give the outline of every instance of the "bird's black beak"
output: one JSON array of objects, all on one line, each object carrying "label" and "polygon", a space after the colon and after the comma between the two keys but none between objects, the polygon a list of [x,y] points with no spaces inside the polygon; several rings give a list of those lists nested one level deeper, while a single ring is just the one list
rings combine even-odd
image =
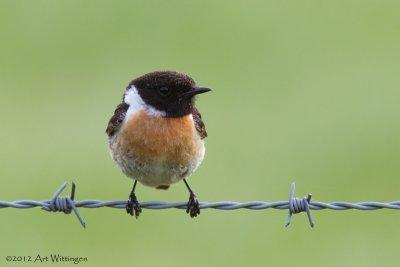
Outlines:
[{"label": "bird's black beak", "polygon": [[212,91],[210,88],[202,87],[195,87],[194,89],[190,91],[183,94],[183,96],[188,97],[192,97],[196,95]]}]

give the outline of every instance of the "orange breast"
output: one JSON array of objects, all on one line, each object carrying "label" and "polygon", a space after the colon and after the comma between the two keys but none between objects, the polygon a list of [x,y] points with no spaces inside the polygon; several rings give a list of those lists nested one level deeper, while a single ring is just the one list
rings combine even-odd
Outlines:
[{"label": "orange breast", "polygon": [[202,142],[195,129],[193,120],[191,115],[178,118],[171,118],[157,117],[149,115],[146,112],[142,111],[137,114],[133,115],[123,128],[121,132],[122,136],[121,140],[125,143],[123,147],[129,147],[134,155],[144,163],[150,163],[161,162],[173,164],[187,164],[197,156]]}]

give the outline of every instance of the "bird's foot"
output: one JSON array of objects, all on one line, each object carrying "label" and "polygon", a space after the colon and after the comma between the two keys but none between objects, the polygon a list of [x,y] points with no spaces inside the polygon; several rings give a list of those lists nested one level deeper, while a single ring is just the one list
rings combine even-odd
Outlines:
[{"label": "bird's foot", "polygon": [[190,195],[189,200],[187,204],[186,213],[191,214],[189,215],[193,218],[200,214],[200,209],[199,202],[196,195],[192,192],[190,192]]},{"label": "bird's foot", "polygon": [[127,213],[131,215],[132,217],[134,214],[137,219],[138,217],[142,211],[140,204],[137,199],[135,194],[131,194],[128,199],[126,206],[126,209]]}]

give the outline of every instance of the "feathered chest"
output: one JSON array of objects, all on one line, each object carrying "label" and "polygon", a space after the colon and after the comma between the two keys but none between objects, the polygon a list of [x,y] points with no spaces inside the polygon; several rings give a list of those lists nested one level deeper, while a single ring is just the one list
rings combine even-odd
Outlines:
[{"label": "feathered chest", "polygon": [[129,150],[142,162],[146,163],[161,162],[165,163],[186,165],[193,161],[203,149],[204,144],[196,130],[192,115],[176,118],[168,118],[149,115],[144,110],[131,116],[121,127],[118,138],[121,146]]}]

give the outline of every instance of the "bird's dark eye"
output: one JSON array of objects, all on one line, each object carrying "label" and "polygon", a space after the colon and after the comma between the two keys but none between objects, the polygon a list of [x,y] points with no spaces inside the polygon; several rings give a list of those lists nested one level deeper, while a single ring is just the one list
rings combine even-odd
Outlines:
[{"label": "bird's dark eye", "polygon": [[169,88],[167,87],[160,87],[159,90],[160,95],[164,96],[168,96],[170,92]]}]

